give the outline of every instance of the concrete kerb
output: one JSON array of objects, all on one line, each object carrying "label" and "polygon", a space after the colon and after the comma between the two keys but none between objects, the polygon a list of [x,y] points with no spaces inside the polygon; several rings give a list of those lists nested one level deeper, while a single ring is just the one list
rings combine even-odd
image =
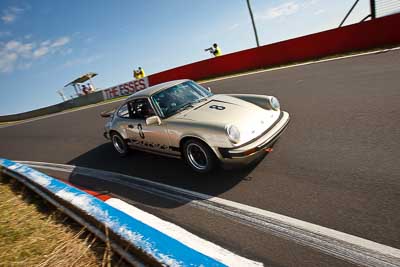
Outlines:
[{"label": "concrete kerb", "polygon": [[[198,253],[142,223],[112,207],[106,204],[100,200],[82,191],[21,164],[0,158],[0,165],[3,167],[2,172],[6,175],[16,179],[25,185],[65,213],[86,227],[104,241],[110,240],[113,248],[126,260],[133,265],[145,266],[146,264],[164,266],[174,263],[174,266],[190,265],[199,266],[225,266],[206,256]],[[108,228],[112,236],[107,237],[103,229]],[[131,252],[127,245],[135,251]]]},{"label": "concrete kerb", "polygon": [[[61,181],[33,169],[23,164],[0,158],[0,172],[19,181],[70,217],[84,226],[109,245],[128,262],[135,266],[231,266],[232,261],[237,262],[242,266],[262,266],[262,264],[238,256],[219,247],[220,255],[217,257],[204,254],[157,229],[143,222],[138,214],[140,210],[118,199],[113,198],[106,200],[96,197]],[[131,209],[136,209],[134,213],[128,212],[121,208],[122,204]],[[207,240],[202,242],[207,246]]]}]

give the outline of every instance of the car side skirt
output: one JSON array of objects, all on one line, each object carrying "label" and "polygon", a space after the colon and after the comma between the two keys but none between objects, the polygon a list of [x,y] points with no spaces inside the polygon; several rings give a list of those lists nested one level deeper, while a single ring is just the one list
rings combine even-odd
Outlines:
[{"label": "car side skirt", "polygon": [[[128,143],[129,147],[134,148],[132,149],[138,150],[143,152],[147,152],[153,154],[167,157],[181,159],[182,157],[180,151],[176,151],[175,153],[166,151],[164,152],[158,150],[154,150],[148,147],[143,147],[135,145],[131,143]],[[179,152],[179,154],[175,154],[178,152]],[[171,151],[173,150],[170,147]]]}]

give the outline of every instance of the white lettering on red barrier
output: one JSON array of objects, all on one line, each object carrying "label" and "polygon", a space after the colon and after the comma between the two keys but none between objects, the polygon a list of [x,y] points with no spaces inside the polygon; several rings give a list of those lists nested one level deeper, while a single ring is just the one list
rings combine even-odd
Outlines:
[{"label": "white lettering on red barrier", "polygon": [[104,100],[115,98],[117,97],[130,95],[136,92],[144,89],[148,87],[149,87],[148,79],[149,78],[145,77],[143,78],[138,80],[134,80],[115,86],[108,88],[103,90],[103,94]]}]

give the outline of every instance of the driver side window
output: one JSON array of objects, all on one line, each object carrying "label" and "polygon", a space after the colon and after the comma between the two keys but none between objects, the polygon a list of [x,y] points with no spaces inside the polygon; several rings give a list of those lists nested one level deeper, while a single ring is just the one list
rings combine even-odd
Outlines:
[{"label": "driver side window", "polygon": [[132,118],[135,119],[144,120],[147,118],[155,115],[155,113],[149,102],[147,98],[142,98],[144,99],[139,99],[135,100],[132,102],[130,102],[132,114]]},{"label": "driver side window", "polygon": [[124,104],[124,105],[120,107],[117,113],[118,116],[122,118],[128,119],[130,117],[128,108],[128,104]]}]

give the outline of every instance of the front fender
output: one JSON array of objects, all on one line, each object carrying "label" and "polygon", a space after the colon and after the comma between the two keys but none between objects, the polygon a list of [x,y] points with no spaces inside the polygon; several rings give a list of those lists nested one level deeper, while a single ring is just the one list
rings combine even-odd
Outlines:
[{"label": "front fender", "polygon": [[182,139],[189,137],[200,139],[211,147],[231,147],[232,145],[228,139],[226,135],[224,127],[220,125],[204,124],[204,123],[189,121],[182,121],[176,122],[168,123],[167,127],[170,140],[172,146],[179,147]]},{"label": "front fender", "polygon": [[260,95],[250,94],[226,94],[229,96],[238,98],[245,101],[249,102],[258,106],[264,109],[271,110],[272,110],[269,99],[273,96]]}]

